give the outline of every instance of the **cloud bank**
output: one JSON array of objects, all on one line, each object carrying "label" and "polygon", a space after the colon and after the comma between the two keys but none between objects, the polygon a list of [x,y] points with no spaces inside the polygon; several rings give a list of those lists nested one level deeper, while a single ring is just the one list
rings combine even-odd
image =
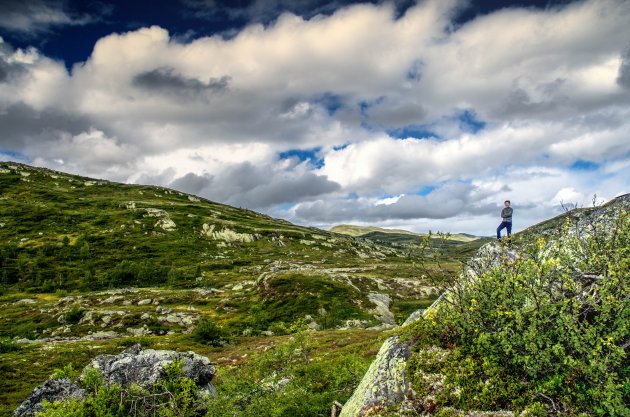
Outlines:
[{"label": "cloud bank", "polygon": [[[324,227],[346,222],[408,228],[492,234],[503,199],[514,201],[516,229],[558,213],[560,202],[588,204],[594,194],[606,199],[630,190],[630,66],[630,3],[622,0],[589,0],[543,10],[516,8],[503,9],[457,25],[454,19],[463,2],[430,0],[411,6],[401,15],[395,4],[356,4],[303,18],[288,12],[267,24],[253,23],[229,38],[218,35],[183,41],[156,26],[105,36],[96,43],[89,59],[70,68],[32,49],[16,49],[2,40],[0,49],[0,156],[101,178],[164,185],[237,206],[246,207],[300,223]],[[256,13],[255,1],[246,13]],[[193,12],[204,4],[195,2]]]}]

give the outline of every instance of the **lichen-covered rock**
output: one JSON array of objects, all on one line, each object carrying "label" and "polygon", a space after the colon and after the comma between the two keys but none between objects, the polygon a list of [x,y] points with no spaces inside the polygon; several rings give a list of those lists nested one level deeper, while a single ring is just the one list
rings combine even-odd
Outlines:
[{"label": "lichen-covered rock", "polygon": [[51,402],[62,400],[67,400],[73,398],[81,400],[85,397],[85,390],[81,389],[76,383],[71,382],[68,378],[58,379],[48,378],[43,384],[33,390],[29,396],[21,404],[14,412],[14,417],[33,417],[39,412],[43,410],[42,404],[44,400]]},{"label": "lichen-covered rock", "polygon": [[401,341],[399,336],[392,336],[384,342],[369,369],[350,399],[343,406],[340,417],[354,417],[364,415],[371,408],[376,406],[397,404],[404,400],[410,388],[406,375],[406,363],[410,355],[410,343],[406,341]]},{"label": "lichen-covered rock", "polygon": [[135,383],[144,388],[148,388],[162,378],[165,367],[176,360],[181,360],[183,364],[183,374],[197,382],[198,386],[209,392],[215,391],[210,384],[216,370],[208,358],[192,352],[178,352],[165,350],[141,349],[140,345],[135,345],[118,355],[99,355],[84,369],[83,373],[92,368],[97,369],[103,376],[107,383],[115,383],[122,386],[127,386]]},{"label": "lichen-covered rock", "polygon": [[[164,350],[143,349],[137,344],[118,355],[100,355],[84,368],[81,375],[85,375],[88,370],[95,369],[102,375],[106,384],[117,384],[123,387],[128,387],[133,384],[148,389],[163,378],[165,368],[177,360],[182,362],[183,375],[195,381],[202,395],[215,395],[216,392],[211,382],[215,372],[215,368],[208,358],[192,352],[179,352]],[[41,403],[45,400],[52,402],[68,400],[72,398],[83,399],[86,392],[66,378],[57,380],[49,378],[41,386],[37,387],[21,405],[14,411],[14,417],[32,417],[37,412],[42,410]]]},{"label": "lichen-covered rock", "polygon": [[389,305],[391,304],[391,299],[389,295],[384,293],[379,293],[373,292],[368,294],[368,299],[377,306],[370,312],[382,323],[386,324],[395,325],[396,323],[395,318],[393,314],[389,309]]}]

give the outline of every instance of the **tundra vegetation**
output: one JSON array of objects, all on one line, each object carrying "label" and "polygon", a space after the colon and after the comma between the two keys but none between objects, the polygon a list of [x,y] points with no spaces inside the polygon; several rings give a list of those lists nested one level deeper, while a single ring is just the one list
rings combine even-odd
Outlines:
[{"label": "tundra vegetation", "polygon": [[[216,388],[224,411],[231,406],[235,415],[246,415],[276,402],[275,415],[292,415],[299,405],[301,415],[323,415],[334,400],[344,403],[374,356],[387,327],[381,317],[391,317],[399,324],[413,311],[431,304],[438,292],[414,264],[421,255],[414,242],[385,242],[298,226],[265,215],[220,204],[166,188],[113,183],[14,163],[0,163],[0,399],[0,415],[8,416],[33,388],[56,371],[70,365],[79,370],[98,354],[117,353],[134,342],[160,349],[191,350],[210,357],[217,365]],[[456,273],[463,261],[482,244],[483,240],[456,243],[430,253],[432,266],[439,258],[443,277]],[[309,341],[306,357],[295,343],[301,338]],[[278,382],[278,390],[267,389]]]},{"label": "tundra vegetation", "polygon": [[[165,188],[111,183],[17,164],[0,163],[0,415],[8,417],[33,388],[50,376],[75,380],[89,393],[86,401],[47,404],[43,416],[161,415],[166,416],[327,416],[334,401],[345,402],[355,389],[385,338],[398,332],[416,346],[406,370],[415,394],[404,405],[378,408],[373,415],[474,415],[479,411],[505,410],[526,415],[627,415],[630,392],[628,364],[628,214],[623,211],[614,225],[574,228],[563,216],[516,235],[512,247],[498,246],[501,261],[476,270],[476,280],[457,280],[459,273],[486,240],[440,236],[353,229],[354,236],[302,227],[253,212],[226,206]],[[118,353],[137,342],[146,348],[198,352],[216,364],[216,397],[200,397],[193,381],[183,376],[175,362],[164,379],[152,387],[138,389],[105,384],[97,372],[77,372],[100,353]],[[391,317],[399,325],[414,310],[428,307],[443,289],[452,294],[416,323],[398,331],[385,323]]]},{"label": "tundra vegetation", "polygon": [[[625,416],[630,414],[630,369],[628,362],[630,315],[630,218],[626,205],[607,219],[592,219],[578,223],[572,216],[561,217],[517,236],[514,243],[515,251],[507,245],[498,246],[498,261],[491,264],[471,264],[468,279],[456,280],[446,288],[447,294],[438,305],[403,333],[414,341],[415,353],[408,362],[407,371],[415,395],[403,415],[464,416],[476,411],[508,410],[516,415],[539,416]],[[383,415],[401,415],[401,405],[382,412]]]}]

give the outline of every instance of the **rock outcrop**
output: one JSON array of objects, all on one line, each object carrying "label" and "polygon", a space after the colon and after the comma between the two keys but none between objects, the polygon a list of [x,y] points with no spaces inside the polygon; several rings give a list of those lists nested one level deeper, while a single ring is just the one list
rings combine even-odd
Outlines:
[{"label": "rock outcrop", "polygon": [[[124,388],[134,384],[148,389],[164,377],[164,371],[167,366],[177,360],[182,362],[183,375],[195,381],[201,395],[215,395],[215,390],[211,382],[215,372],[215,368],[208,358],[192,352],[179,352],[164,350],[142,349],[140,345],[135,345],[118,355],[99,355],[83,369],[82,376],[90,369],[97,369],[103,377],[106,384],[117,384]],[[14,417],[33,417],[38,412],[42,410],[42,402],[46,400],[51,402],[68,400],[72,398],[83,399],[87,393],[75,382],[71,382],[68,378],[58,379],[50,378],[34,390],[29,396],[14,412]]]},{"label": "rock outcrop", "polygon": [[[340,417],[359,417],[365,415],[372,415],[369,411],[380,407],[399,404],[413,396],[406,374],[406,363],[411,354],[410,342],[401,340],[399,336],[392,336],[385,341],[368,371],[351,397],[343,406]],[[584,238],[596,230],[607,233],[611,230],[620,211],[630,209],[630,194],[617,197],[603,206],[582,210],[574,210],[532,227],[522,232],[527,236],[545,236],[553,233],[563,226],[566,217],[570,219],[569,235],[578,233]],[[460,278],[460,285],[474,285],[479,273],[493,266],[507,262],[511,262],[522,256],[517,248],[506,247],[495,241],[481,247],[468,263]],[[426,310],[419,310],[411,314],[403,326],[414,322],[429,311],[439,309],[442,304],[452,296],[446,291]],[[510,416],[514,413],[501,411],[490,415]],[[548,242],[547,245],[562,244],[561,240]]]},{"label": "rock outcrop", "polygon": [[85,390],[81,389],[77,384],[72,382],[67,378],[58,379],[48,378],[43,384],[34,389],[27,399],[23,401],[19,407],[14,412],[14,417],[33,417],[39,412],[43,410],[42,404],[45,400],[51,402],[68,400],[74,398],[81,400],[85,397]]},{"label": "rock outcrop", "polygon": [[352,396],[343,406],[340,417],[351,417],[360,416],[371,408],[376,406],[397,404],[404,400],[410,388],[405,371],[407,361],[411,354],[409,342],[401,341],[399,336],[392,336],[383,343],[374,361]]}]

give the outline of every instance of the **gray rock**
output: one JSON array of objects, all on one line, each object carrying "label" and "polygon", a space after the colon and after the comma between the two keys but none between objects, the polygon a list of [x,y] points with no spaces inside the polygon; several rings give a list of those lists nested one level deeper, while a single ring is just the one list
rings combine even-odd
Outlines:
[{"label": "gray rock", "polygon": [[181,320],[182,319],[178,316],[174,314],[170,314],[166,316],[166,321],[170,323],[179,323]]},{"label": "gray rock", "polygon": [[378,320],[385,324],[395,325],[396,323],[395,318],[393,314],[389,309],[389,305],[391,304],[391,299],[388,294],[372,292],[368,294],[368,299],[376,306],[371,312]]},{"label": "gray rock", "polygon": [[138,337],[143,336],[150,334],[151,334],[151,331],[144,325],[143,327],[135,328],[126,328],[127,332],[134,336]]},{"label": "gray rock", "polygon": [[340,417],[355,417],[363,415],[371,408],[378,405],[393,405],[403,401],[410,388],[406,375],[406,363],[411,354],[409,342],[401,342],[399,336],[392,336],[383,343],[376,357],[359,385],[349,400],[343,406]]},{"label": "gray rock", "polygon": [[201,387],[209,385],[215,373],[215,368],[206,357],[190,352],[183,353],[165,350],[155,350],[151,349],[141,350],[141,345],[135,345],[118,355],[99,355],[85,368],[83,372],[91,368],[97,369],[104,376],[106,383],[116,383],[122,386],[127,386],[134,383],[146,388],[156,383],[163,375],[163,369],[175,360],[183,360],[183,374],[192,379]]},{"label": "gray rock", "polygon": [[42,402],[45,400],[52,402],[62,400],[67,400],[71,398],[76,398],[80,400],[85,397],[85,390],[79,388],[77,384],[71,382],[68,378],[58,379],[48,378],[43,384],[33,390],[29,396],[20,405],[14,412],[14,417],[34,417],[38,412],[43,411]]},{"label": "gray rock", "polygon": [[26,299],[22,299],[14,303],[16,305],[26,305],[35,304],[36,302],[35,300],[28,298],[24,298]]},{"label": "gray rock", "polygon": [[402,326],[406,326],[416,321],[421,317],[423,316],[425,309],[421,309],[414,311],[406,320],[402,325]]},{"label": "gray rock", "polygon": [[[215,372],[215,368],[208,358],[192,352],[180,352],[148,349],[142,350],[140,345],[136,344],[119,355],[99,355],[83,369],[81,376],[85,375],[89,369],[97,369],[108,385],[114,383],[124,387],[134,384],[147,389],[163,378],[165,368],[176,360],[182,361],[183,369],[183,375],[196,381],[200,395],[209,395],[213,396],[217,393],[211,382]],[[14,417],[34,417],[37,412],[42,410],[41,404],[44,400],[51,401],[63,401],[72,398],[84,399],[85,391],[79,388],[77,384],[67,379],[56,380],[49,378],[41,386],[37,387],[21,405],[14,411]]]}]

